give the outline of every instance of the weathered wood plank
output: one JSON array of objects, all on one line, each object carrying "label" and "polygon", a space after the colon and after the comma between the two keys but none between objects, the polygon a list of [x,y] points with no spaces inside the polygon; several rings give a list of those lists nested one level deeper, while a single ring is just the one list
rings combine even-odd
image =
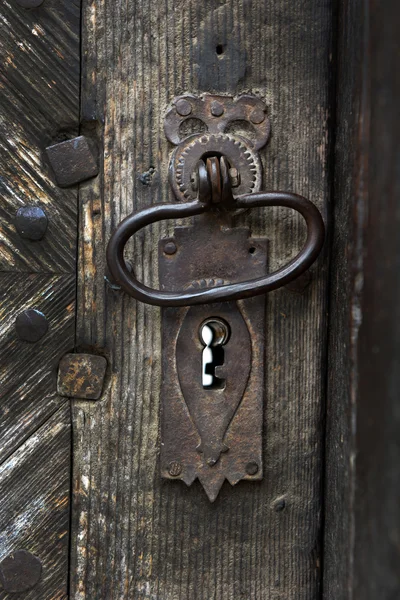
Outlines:
[{"label": "weathered wood plank", "polygon": [[373,600],[378,597],[387,600],[400,597],[400,311],[400,152],[399,148],[400,122],[399,116],[400,78],[394,75],[392,66],[400,62],[400,6],[395,2],[389,2],[383,12],[375,2],[369,1],[370,59],[370,144],[368,156],[368,199],[365,224],[364,282],[361,309],[362,315],[357,346],[358,362],[358,397],[356,443],[355,533],[354,556],[354,600]]},{"label": "weathered wood plank", "polygon": [[[74,347],[75,331],[75,276],[54,276],[38,274],[21,275],[12,273],[0,273],[0,375],[1,385],[0,394],[1,404],[0,437],[1,441],[0,462],[6,458],[47,419],[60,407],[60,399],[56,394],[56,374],[60,358]],[[48,325],[48,331],[39,341],[32,343],[20,339],[17,334],[15,324],[16,317],[27,309],[35,308],[45,315]]]},{"label": "weathered wood plank", "polygon": [[338,52],[334,199],[333,212],[335,224],[331,250],[331,283],[329,307],[328,393],[327,398],[324,509],[325,513],[323,595],[330,600],[346,600],[351,597],[353,586],[352,566],[354,547],[354,459],[355,454],[354,431],[357,391],[356,346],[360,322],[360,297],[363,275],[363,229],[364,225],[367,164],[365,152],[368,135],[368,128],[366,67],[368,59],[366,31],[367,25],[366,0],[357,0],[353,2],[341,2],[338,26]]},{"label": "weathered wood plank", "polygon": [[42,573],[39,581],[32,590],[17,594],[8,592],[0,588],[0,600],[11,600],[17,597],[26,600],[67,600],[67,586],[66,567],[68,559],[69,522],[70,462],[71,455],[70,416],[69,402],[65,400],[59,410],[4,462],[0,466],[0,520],[1,524],[0,547],[0,561],[17,550],[23,549],[38,557],[42,564]]},{"label": "weathered wood plank", "polygon": [[[123,599],[160,598],[164,600],[317,599],[319,591],[321,484],[321,422],[323,401],[326,309],[325,303],[326,269],[322,259],[313,269],[313,281],[302,296],[282,290],[268,297],[264,480],[260,485],[241,483],[234,489],[225,483],[216,502],[212,506],[197,482],[191,487],[160,480],[159,465],[160,313],[104,286],[104,251],[111,231],[125,215],[153,202],[173,200],[166,177],[170,151],[163,132],[163,117],[169,101],[182,92],[258,93],[267,100],[274,135],[265,153],[265,189],[283,188],[309,196],[326,214],[329,192],[327,168],[332,4],[329,0],[224,2],[167,0],[105,3],[100,0],[88,0],[84,2],[83,49],[86,70],[83,76],[83,117],[104,122],[104,154],[100,180],[82,190],[80,201],[80,248],[77,345],[82,349],[97,348],[107,355],[111,366],[108,389],[97,403],[74,402],[74,498],[71,597],[80,600],[92,598]],[[238,221],[252,225],[255,235],[266,234],[270,240],[270,270],[294,255],[303,239],[303,227],[294,215],[277,210],[267,215],[260,211]],[[157,286],[157,242],[168,226],[156,224],[140,235],[132,246],[136,275],[147,283]],[[149,186],[142,184],[140,174],[156,169]]]},{"label": "weathered wood plank", "polygon": [[[54,183],[50,169],[44,159],[44,150],[48,145],[77,134],[79,127],[80,35],[80,0],[46,0],[36,8],[24,8],[15,0],[0,0],[1,41],[0,94],[0,224],[0,355],[1,403],[0,437],[1,521],[3,530],[0,547],[1,558],[22,547],[38,556],[44,565],[42,579],[32,592],[22,592],[18,597],[47,599],[66,598],[68,575],[69,471],[71,448],[69,403],[56,395],[56,372],[60,356],[74,347],[77,189],[61,190]],[[48,229],[40,242],[23,239],[16,231],[14,221],[18,208],[31,205],[41,207],[48,215]],[[14,319],[26,309],[38,309],[46,316],[48,332],[36,344],[18,339]],[[0,595],[2,599],[16,597],[3,591]]]},{"label": "weathered wood plank", "polygon": [[398,116],[399,80],[391,67],[400,60],[399,32],[400,10],[397,2],[386,3],[385,10],[369,0],[341,3],[339,30],[337,133],[334,200],[335,232],[333,239],[329,353],[330,376],[328,384],[325,507],[324,597],[328,600],[365,600],[398,598],[400,594],[399,564],[400,515],[399,376],[399,220],[399,121]]},{"label": "weathered wood plank", "polygon": [[[1,166],[0,187],[0,219],[2,223],[0,254],[0,270],[17,271],[31,271],[73,272],[75,268],[76,240],[76,189],[62,190],[55,185],[49,167],[44,161],[44,151],[46,147],[63,139],[77,135],[79,123],[79,79],[80,69],[79,46],[80,20],[80,0],[47,0],[37,8],[29,10],[21,7],[14,1],[2,0],[0,8],[0,20],[2,32],[0,43],[1,66],[0,71],[0,162]],[[27,205],[41,206],[48,216],[49,224],[45,237],[40,241],[32,242],[19,236],[13,223],[18,209]]]}]

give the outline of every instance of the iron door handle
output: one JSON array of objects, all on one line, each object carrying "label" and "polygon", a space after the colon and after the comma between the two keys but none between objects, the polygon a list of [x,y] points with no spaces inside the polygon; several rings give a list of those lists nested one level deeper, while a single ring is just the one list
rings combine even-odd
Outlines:
[{"label": "iron door handle", "polygon": [[[152,289],[139,282],[129,270],[124,259],[124,249],[129,239],[142,228],[155,222],[167,219],[175,219],[189,217],[207,212],[213,208],[210,197],[200,189],[199,199],[191,202],[158,205],[147,208],[124,219],[111,236],[107,250],[107,262],[113,280],[129,295],[145,303],[166,307],[189,306],[224,301],[233,301],[263,294],[281,287],[298,277],[310,267],[320,253],[324,240],[324,224],[320,213],[314,204],[302,196],[286,192],[266,192],[244,195],[234,199],[230,193],[230,187],[226,179],[224,188],[228,188],[224,203],[231,209],[249,209],[257,207],[284,207],[293,209],[301,214],[307,224],[307,238],[304,246],[298,255],[283,267],[274,272],[263,277],[248,281],[228,284],[211,288],[192,291],[171,292]],[[212,166],[208,166],[208,171],[212,171]],[[203,174],[203,179],[207,176]]]}]

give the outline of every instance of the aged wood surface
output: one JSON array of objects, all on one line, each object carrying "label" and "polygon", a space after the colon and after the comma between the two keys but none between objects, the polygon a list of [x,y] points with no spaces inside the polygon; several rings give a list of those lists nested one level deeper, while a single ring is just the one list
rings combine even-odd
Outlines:
[{"label": "aged wood surface", "polygon": [[335,199],[335,219],[329,360],[331,374],[328,390],[326,473],[326,523],[324,569],[324,598],[331,600],[365,600],[398,598],[400,594],[400,530],[399,357],[399,203],[400,181],[398,139],[399,135],[398,102],[400,93],[399,78],[394,75],[392,67],[400,58],[398,31],[400,24],[400,9],[396,2],[387,2],[385,10],[369,0],[342,3],[339,46],[338,102]]},{"label": "aged wood surface", "polygon": [[331,279],[329,309],[328,389],[327,400],[324,507],[325,517],[323,595],[330,600],[346,600],[352,597],[353,583],[352,562],[354,558],[354,482],[355,433],[357,394],[357,366],[356,347],[361,318],[360,303],[363,280],[363,241],[366,204],[367,147],[369,130],[367,69],[368,63],[367,15],[366,8],[369,0],[345,1],[340,3],[338,26],[338,51],[334,199],[334,225],[331,252]]},{"label": "aged wood surface", "polygon": [[[23,280],[19,274],[0,273],[0,349],[1,381],[0,462],[12,454],[18,447],[28,437],[65,402],[64,398],[58,397],[56,393],[56,378],[58,363],[62,356],[74,347],[75,276],[53,276],[37,274],[24,275]],[[35,343],[30,343],[18,338],[15,328],[16,315],[29,308],[34,308],[42,312],[47,318],[49,329],[42,339]]]},{"label": "aged wood surface", "polygon": [[356,445],[357,456],[356,461],[354,575],[354,600],[392,599],[400,597],[400,370],[400,156],[399,146],[400,126],[399,113],[400,81],[398,76],[393,77],[392,65],[400,62],[400,42],[398,34],[400,23],[400,6],[393,1],[388,3],[385,11],[380,10],[376,3],[369,1],[370,30],[370,136],[367,209],[366,214],[364,280],[362,303],[362,317],[357,348],[359,391]]},{"label": "aged wood surface", "polygon": [[[63,354],[74,348],[74,338],[77,189],[61,190],[54,183],[51,171],[44,158],[45,146],[78,134],[79,123],[79,59],[80,0],[47,0],[37,8],[25,9],[14,0],[1,0],[0,79],[0,257],[0,477],[2,493],[0,511],[1,534],[0,559],[20,549],[30,551],[43,562],[42,579],[32,591],[14,595],[1,591],[0,598],[20,597],[44,600],[66,598],[68,577],[68,537],[71,441],[69,401],[56,395],[56,377],[58,362]],[[16,230],[15,219],[18,208],[39,205],[48,215],[48,229],[40,242],[23,239]],[[27,308],[41,310],[47,319],[48,332],[35,344],[18,339],[15,327],[16,317]]]},{"label": "aged wood surface", "polygon": [[[0,162],[1,166],[0,187],[1,198],[0,217],[2,224],[0,254],[0,270],[50,272],[75,272],[77,190],[62,190],[56,187],[49,167],[44,160],[43,154],[46,147],[63,139],[77,135],[79,112],[79,44],[80,0],[48,0],[38,8],[29,10],[19,7],[15,1],[0,0],[0,21],[1,25],[0,54],[1,58],[0,81],[1,110],[0,115]],[[46,211],[49,221],[48,230],[43,240],[34,242],[22,239],[15,230],[14,220],[17,209],[27,205],[39,205]]]},{"label": "aged wood surface", "polygon": [[[72,534],[71,599],[242,600],[312,600],[318,598],[320,577],[321,445],[325,361],[326,293],[327,266],[323,256],[315,266],[311,284],[301,296],[284,290],[270,294],[267,303],[267,336],[264,480],[259,484],[242,482],[234,488],[225,483],[215,504],[210,504],[197,481],[189,488],[179,482],[162,482],[159,470],[160,311],[134,301],[105,285],[105,247],[111,231],[126,214],[152,203],[173,200],[166,177],[171,148],[163,135],[163,114],[176,94],[211,92],[238,94],[251,91],[266,99],[272,124],[272,140],[263,153],[265,165],[265,189],[284,189],[304,194],[317,204],[326,216],[330,187],[327,172],[332,11],[331,0],[275,1],[155,1],[84,1],[82,118],[104,123],[102,171],[98,181],[84,187],[80,195],[80,242],[77,345],[80,351],[91,350],[108,356],[109,370],[107,389],[97,403],[74,401],[74,502]],[[270,270],[295,254],[304,238],[303,224],[293,214],[278,209],[266,214],[260,211],[237,220],[251,225],[255,235],[267,235],[270,241]],[[157,242],[168,226],[156,224],[138,236],[131,248],[137,276],[157,286]]]},{"label": "aged wood surface", "polygon": [[63,600],[67,598],[66,560],[68,548],[69,528],[70,458],[68,451],[70,444],[70,409],[68,402],[64,402],[60,409],[4,462],[0,466],[0,520],[1,524],[0,545],[0,560],[20,548],[27,550],[40,559],[42,564],[42,576],[38,583],[32,590],[17,594],[6,592],[0,588],[0,600],[12,600],[12,598],[23,598],[27,600]]}]

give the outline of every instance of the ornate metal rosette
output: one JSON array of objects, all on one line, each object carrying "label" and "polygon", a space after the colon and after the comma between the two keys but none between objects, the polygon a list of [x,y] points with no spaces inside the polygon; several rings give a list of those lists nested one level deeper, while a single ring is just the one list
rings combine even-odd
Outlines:
[{"label": "ornate metal rosette", "polygon": [[212,134],[206,133],[189,137],[176,148],[171,160],[169,174],[170,183],[178,200],[187,202],[196,199],[197,195],[196,188],[193,189],[193,175],[196,170],[199,160],[211,156],[225,156],[231,168],[236,168],[240,175],[240,181],[238,186],[232,190],[234,197],[259,191],[261,186],[261,162],[258,154],[247,141],[242,138],[223,133]]}]

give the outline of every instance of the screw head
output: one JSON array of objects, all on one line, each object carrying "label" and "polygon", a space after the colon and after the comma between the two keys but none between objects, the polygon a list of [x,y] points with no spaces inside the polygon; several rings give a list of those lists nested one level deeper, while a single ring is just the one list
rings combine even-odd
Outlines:
[{"label": "screw head", "polygon": [[178,114],[182,116],[186,116],[190,115],[192,111],[192,107],[189,101],[188,101],[184,99],[180,99],[175,104]]},{"label": "screw head", "polygon": [[265,119],[265,114],[264,110],[260,107],[256,107],[252,112],[250,116],[250,119],[253,124],[258,124],[262,123]]},{"label": "screw head", "polygon": [[22,238],[34,241],[41,240],[45,234],[48,224],[48,220],[45,212],[38,206],[25,206],[18,209],[15,220],[15,226],[18,233]]},{"label": "screw head", "polygon": [[28,309],[19,314],[16,319],[15,324],[17,335],[21,340],[33,343],[39,341],[46,333],[48,329],[48,323],[44,314],[36,309]]},{"label": "screw head", "polygon": [[25,592],[36,586],[40,579],[42,571],[42,563],[36,556],[25,550],[21,549],[12,553],[3,559],[0,564],[0,580],[5,592],[12,593],[18,593]]},{"label": "screw head", "polygon": [[182,471],[182,466],[179,462],[175,461],[172,461],[168,466],[168,472],[171,476],[176,477],[180,475]]},{"label": "screw head", "polygon": [[221,116],[224,112],[224,108],[223,104],[215,100],[212,102],[210,107],[211,113],[213,116],[217,117]]},{"label": "screw head", "polygon": [[251,476],[252,476],[256,475],[259,469],[257,462],[253,461],[249,461],[247,464],[245,469],[247,474]]},{"label": "screw head", "polygon": [[164,249],[164,253],[168,255],[172,255],[176,253],[177,251],[177,247],[174,241],[172,240],[170,240],[165,244]]},{"label": "screw head", "polygon": [[42,3],[43,5],[44,0],[16,0],[18,5],[24,8],[34,8],[39,7]]}]

